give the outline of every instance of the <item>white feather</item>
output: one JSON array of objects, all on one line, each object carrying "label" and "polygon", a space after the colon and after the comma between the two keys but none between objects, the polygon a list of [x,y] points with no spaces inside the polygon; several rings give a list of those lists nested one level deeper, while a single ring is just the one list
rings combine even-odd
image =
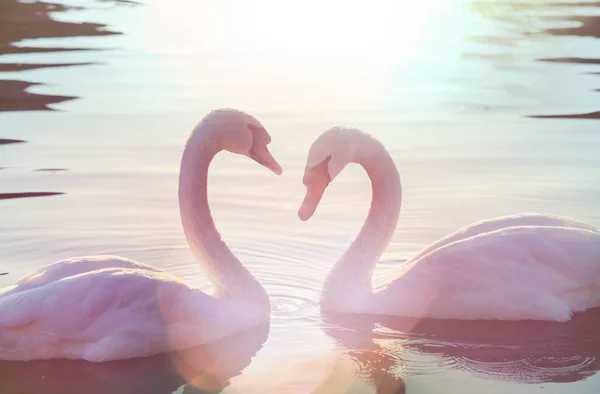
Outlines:
[{"label": "white feather", "polygon": [[[61,358],[80,359],[96,362],[146,356],[195,346],[218,340],[268,321],[270,312],[269,301],[264,289],[231,252],[216,230],[208,207],[206,184],[209,163],[217,152],[223,149],[248,155],[251,148],[260,148],[261,157],[257,157],[277,172],[280,168],[264,146],[253,147],[255,136],[248,125],[258,130],[264,130],[255,118],[236,110],[220,110],[210,114],[197,126],[189,139],[182,157],[179,188],[179,200],[183,228],[193,253],[215,286],[215,297],[205,294],[165,271],[124,258],[112,256],[93,256],[67,259],[38,269],[12,286],[0,290],[0,360],[24,360]],[[270,140],[261,135],[266,144]]]},{"label": "white feather", "polygon": [[[365,168],[372,182],[373,198],[369,214],[357,238],[335,265],[324,285],[321,301],[322,310],[333,312],[391,315],[395,316],[464,319],[543,320],[568,321],[573,313],[600,306],[600,233],[595,226],[563,217],[534,214],[526,214],[495,218],[473,224],[446,237],[426,248],[402,266],[374,290],[371,284],[373,268],[390,242],[399,218],[402,192],[399,174],[392,159],[381,143],[371,136],[354,129],[338,128],[329,129],[314,142],[308,156],[307,172],[312,171],[310,180],[325,179],[327,183],[350,162],[357,162]],[[319,160],[337,163],[336,171],[319,175]],[[315,210],[310,206],[299,212],[303,218]],[[318,199],[307,197],[308,205],[318,203]],[[306,185],[314,188],[318,183]]]}]

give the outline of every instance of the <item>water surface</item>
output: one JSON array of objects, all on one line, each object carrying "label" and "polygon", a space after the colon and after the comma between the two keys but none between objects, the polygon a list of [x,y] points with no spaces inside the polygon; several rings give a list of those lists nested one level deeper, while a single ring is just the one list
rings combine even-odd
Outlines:
[{"label": "water surface", "polygon": [[223,153],[213,163],[209,177],[209,197],[216,224],[233,250],[265,286],[273,302],[271,324],[244,336],[185,353],[99,366],[76,362],[4,363],[0,367],[0,391],[48,393],[80,392],[167,393],[222,392],[231,393],[456,393],[507,392],[592,393],[600,388],[598,313],[583,314],[568,324],[529,322],[499,324],[321,317],[318,307],[319,292],[328,271],[357,233],[368,211],[371,190],[365,173],[352,165],[330,186],[313,220],[302,224],[295,215],[305,192],[301,180],[307,148],[322,131],[338,123],[360,127],[378,137],[392,153],[403,181],[402,214],[394,237],[375,275],[385,275],[423,247],[463,225],[493,216],[535,211],[569,216],[600,226],[600,122],[600,77],[599,4],[590,2],[426,0],[406,6],[401,2],[367,3],[307,1],[300,3],[177,0],[162,2],[61,1],[59,6],[36,5],[38,26],[16,36],[3,23],[32,26],[31,14],[2,13],[0,72],[0,139],[26,141],[0,145],[0,196],[10,196],[0,201],[0,274],[0,286],[8,285],[35,267],[67,257],[91,254],[117,254],[161,267],[210,292],[210,285],[189,253],[180,225],[176,190],[180,155],[190,130],[209,109],[228,106],[243,109],[258,117],[272,135],[271,150],[285,170],[279,178],[249,160]]}]

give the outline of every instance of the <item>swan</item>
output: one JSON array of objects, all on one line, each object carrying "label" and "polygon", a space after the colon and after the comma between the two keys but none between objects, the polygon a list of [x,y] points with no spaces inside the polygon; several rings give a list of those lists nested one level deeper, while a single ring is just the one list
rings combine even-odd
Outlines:
[{"label": "swan", "polygon": [[270,304],[265,290],[233,254],[217,232],[209,209],[207,195],[207,173],[211,160],[221,150],[247,156],[279,175],[283,171],[267,148],[271,138],[259,121],[246,113],[231,109],[221,109],[209,113],[196,126],[187,141],[181,160],[178,194],[182,226],[190,248],[214,286],[214,297],[192,287],[168,272],[125,258],[113,256],[95,256],[72,258],[41,267],[11,286],[0,290],[0,360],[24,361],[48,359],[80,359],[96,362],[142,357],[205,344],[254,327],[269,320]]},{"label": "swan", "polygon": [[568,321],[573,313],[600,306],[600,231],[591,225],[566,218],[534,214],[517,215],[491,219],[471,225],[435,243],[410,260],[374,288],[371,283],[374,266],[391,240],[399,218],[402,192],[399,174],[390,155],[377,139],[357,129],[334,127],[321,134],[310,147],[303,179],[307,192],[297,215],[305,222],[313,215],[326,188],[348,163],[355,162],[365,169],[372,183],[372,202],[366,221],[354,241],[333,267],[324,284],[321,297],[321,308],[323,312],[386,315],[420,318],[502,320],[535,320]]}]

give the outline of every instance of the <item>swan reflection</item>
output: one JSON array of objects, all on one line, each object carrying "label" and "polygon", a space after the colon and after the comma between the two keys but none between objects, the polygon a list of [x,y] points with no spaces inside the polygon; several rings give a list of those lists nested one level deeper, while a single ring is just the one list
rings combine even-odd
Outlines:
[{"label": "swan reflection", "polygon": [[563,323],[542,321],[471,321],[424,319],[353,315],[328,315],[324,317],[326,324],[324,331],[335,340],[353,362],[356,374],[372,382],[378,394],[405,392],[403,378],[412,375],[430,375],[442,373],[452,370],[472,373],[483,379],[491,379],[523,384],[562,383],[581,381],[597,373],[600,368],[600,309],[593,309],[584,313],[576,314],[571,321]]},{"label": "swan reflection", "polygon": [[28,362],[14,362],[0,361],[0,393],[52,394],[66,394],[70,393],[85,394],[169,394],[184,386],[182,393],[218,393],[229,385],[229,380],[238,375],[246,368],[267,339],[270,328],[268,323],[256,328],[200,347],[150,357],[101,363],[93,363],[77,360],[52,360]]}]

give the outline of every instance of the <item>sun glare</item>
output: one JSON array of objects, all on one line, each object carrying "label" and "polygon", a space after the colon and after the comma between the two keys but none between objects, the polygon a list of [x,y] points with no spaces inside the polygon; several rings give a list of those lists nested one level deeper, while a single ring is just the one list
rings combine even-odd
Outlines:
[{"label": "sun glare", "polygon": [[[441,2],[436,0],[421,0],[408,6],[403,2],[382,0],[373,2],[323,1],[284,2],[274,0],[250,1],[207,1],[175,0],[176,4],[172,2],[156,3],[151,7],[153,14],[148,20],[162,29],[154,28],[152,40],[164,41],[159,46],[175,53],[225,58],[226,64],[210,74],[210,81],[238,79],[260,81],[262,95],[271,94],[275,105],[280,101],[282,88],[289,101],[291,96],[296,100],[285,105],[307,104],[309,96],[313,105],[320,105],[325,101],[345,107],[353,100],[365,101],[375,96],[385,84],[391,71],[400,67],[408,67],[412,58],[416,55],[436,18]],[[200,74],[197,78],[208,78]]]}]

